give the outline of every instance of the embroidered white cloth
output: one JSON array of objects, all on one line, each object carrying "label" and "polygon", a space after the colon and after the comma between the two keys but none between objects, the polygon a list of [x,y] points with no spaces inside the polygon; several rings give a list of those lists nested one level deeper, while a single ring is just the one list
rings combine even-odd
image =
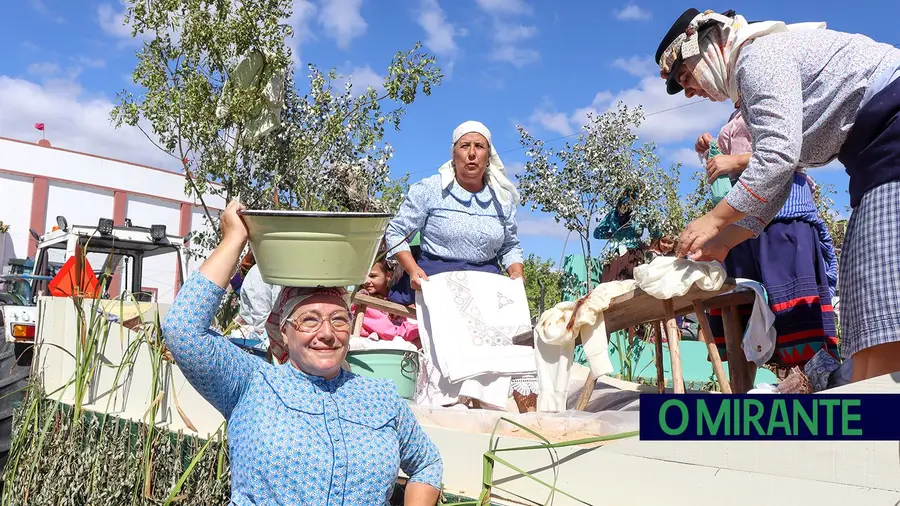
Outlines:
[{"label": "embroidered white cloth", "polygon": [[566,404],[569,373],[573,359],[575,340],[579,335],[592,372],[596,376],[609,375],[613,370],[608,351],[608,334],[603,313],[609,306],[612,299],[640,288],[655,298],[666,299],[685,295],[695,284],[703,290],[711,291],[720,289],[726,280],[725,270],[720,264],[712,262],[699,262],[671,257],[657,257],[651,263],[636,267],[634,271],[634,280],[612,281],[598,285],[587,297],[576,313],[573,327],[567,328],[577,301],[563,302],[543,313],[535,329],[535,354],[538,364],[538,382],[539,386],[538,411],[558,412],[566,409]]},{"label": "embroidered white cloth", "polygon": [[532,333],[529,310],[523,283],[498,274],[470,271],[459,271],[432,275],[422,285],[422,290],[415,292],[420,335],[424,353],[422,373],[416,399],[417,404],[436,406],[454,404],[462,396],[480,400],[484,403],[504,410],[509,396],[511,377],[535,375],[536,367],[532,348],[513,344],[518,338]]}]

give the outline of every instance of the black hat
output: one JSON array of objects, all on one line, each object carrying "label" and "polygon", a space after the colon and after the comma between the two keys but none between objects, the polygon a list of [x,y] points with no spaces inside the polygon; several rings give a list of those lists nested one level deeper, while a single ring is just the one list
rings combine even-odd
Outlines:
[{"label": "black hat", "polygon": [[[693,19],[701,13],[697,9],[691,8],[685,11],[673,24],[661,42],[657,50],[655,59],[658,65],[664,52],[673,41],[687,29]],[[682,62],[682,56],[679,54],[672,66],[667,81],[667,91],[669,95],[674,95],[682,91],[683,87],[677,82],[677,76],[678,70]]]}]

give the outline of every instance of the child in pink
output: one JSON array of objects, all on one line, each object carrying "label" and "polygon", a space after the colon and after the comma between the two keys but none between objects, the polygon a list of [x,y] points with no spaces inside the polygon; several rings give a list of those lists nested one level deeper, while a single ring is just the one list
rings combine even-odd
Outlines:
[{"label": "child in pink", "polygon": [[[360,333],[362,337],[376,338],[373,334],[377,335],[377,339],[386,340],[393,340],[397,337],[421,347],[417,323],[404,317],[390,315],[374,308],[367,307],[363,317],[362,329]],[[362,288],[368,295],[383,299],[387,298],[391,274],[386,261],[382,260],[372,267]]]}]

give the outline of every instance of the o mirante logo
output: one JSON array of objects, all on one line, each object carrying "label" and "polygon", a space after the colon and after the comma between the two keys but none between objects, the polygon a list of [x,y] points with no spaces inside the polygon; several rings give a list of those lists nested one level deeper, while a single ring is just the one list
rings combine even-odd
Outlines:
[{"label": "o mirante logo", "polygon": [[895,422],[900,412],[900,396],[887,394],[868,394],[836,395],[832,394],[796,395],[646,394],[640,396],[640,439],[647,440],[900,440],[900,425]]}]

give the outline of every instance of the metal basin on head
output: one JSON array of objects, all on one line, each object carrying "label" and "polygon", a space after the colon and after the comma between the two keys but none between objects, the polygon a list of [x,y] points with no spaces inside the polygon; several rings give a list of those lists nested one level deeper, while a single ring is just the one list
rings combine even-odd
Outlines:
[{"label": "metal basin on head", "polygon": [[240,213],[248,227],[250,244],[262,277],[267,283],[285,286],[313,287],[318,286],[346,286],[359,284],[365,280],[377,253],[386,228],[393,215],[389,213],[346,213],[301,211],[245,210]]}]

